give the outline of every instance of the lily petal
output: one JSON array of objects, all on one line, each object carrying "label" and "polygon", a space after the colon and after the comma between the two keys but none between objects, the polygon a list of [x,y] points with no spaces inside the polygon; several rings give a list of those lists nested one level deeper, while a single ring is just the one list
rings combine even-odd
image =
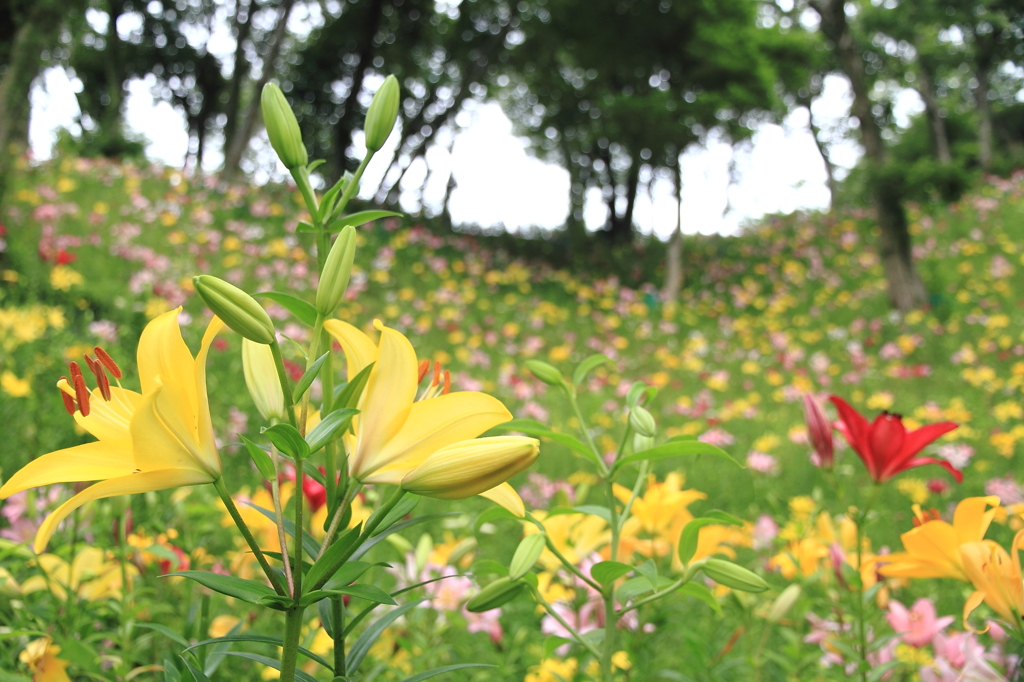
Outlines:
[{"label": "lily petal", "polygon": [[[979,541],[983,539],[1000,503],[1000,498],[995,496],[965,498],[956,507],[953,518],[953,527],[956,533],[956,545]],[[990,506],[994,508],[986,510]]]},{"label": "lily petal", "polygon": [[977,590],[971,594],[965,603],[963,611],[963,628],[975,634],[982,634],[988,631],[989,627],[988,625],[982,630],[977,630],[970,626],[968,619],[971,613],[979,607],[983,602],[985,598],[985,591]]},{"label": "lily petal", "polygon": [[137,360],[142,394],[148,394],[161,384],[180,385],[181,399],[186,400],[193,410],[196,409],[197,401],[194,384],[179,381],[184,367],[191,369],[194,362],[193,358],[181,335],[178,316],[182,309],[180,306],[153,319],[144,329],[141,335],[137,352]]},{"label": "lily petal", "polygon": [[505,482],[489,490],[480,493],[479,496],[483,497],[503,507],[518,517],[521,518],[525,517],[525,506],[521,498],[515,490],[509,483]]},{"label": "lily petal", "polygon": [[457,442],[474,438],[493,427],[512,419],[512,415],[499,400],[487,394],[467,391],[447,394],[414,403],[403,426],[378,455],[383,465],[374,475],[364,479],[365,482],[398,483],[405,473],[394,476],[399,471],[406,472],[420,465],[427,457],[440,449]]},{"label": "lily petal", "polygon": [[377,354],[377,345],[364,333],[354,326],[341,320],[331,319],[324,322],[324,329],[341,345],[346,357],[348,379],[350,380],[354,377],[368,365],[376,360]]},{"label": "lily petal", "polygon": [[92,442],[46,454],[32,461],[11,476],[0,489],[0,500],[30,488],[57,483],[92,481],[128,475],[137,470],[130,440],[106,441]]},{"label": "lily petal", "polygon": [[169,468],[122,476],[99,482],[87,488],[64,503],[45,519],[37,533],[34,545],[34,551],[39,554],[44,550],[60,522],[75,510],[87,502],[108,497],[135,494],[209,482],[213,480],[207,475],[193,469],[179,469]]},{"label": "lily petal", "polygon": [[380,453],[399,431],[406,420],[415,399],[418,375],[416,353],[408,339],[400,333],[375,320],[375,326],[381,333],[376,363],[370,373],[366,388],[359,404],[360,413],[354,422],[358,443],[350,459],[350,473],[361,481],[385,464],[379,458]]},{"label": "lily petal", "polygon": [[90,395],[91,410],[89,416],[83,416],[80,411],[76,411],[74,417],[79,425],[99,440],[121,440],[130,439],[129,427],[131,418],[142,399],[141,393],[113,386],[110,388],[111,398],[109,402],[104,400],[99,389],[94,389]]},{"label": "lily petal", "polygon": [[216,445],[210,414],[207,390],[206,367],[208,354],[215,337],[224,328],[224,323],[215,316],[211,320],[204,334],[199,351],[195,359],[195,376],[196,392],[198,400],[197,421],[197,433],[201,456],[208,469],[221,471],[221,464]]},{"label": "lily petal", "polygon": [[131,432],[137,468],[144,472],[167,469],[188,469],[201,472],[211,481],[219,474],[219,468],[215,471],[209,470],[196,451],[198,447],[194,433],[175,411],[177,404],[173,398],[164,401],[164,390],[159,387],[151,393],[145,396],[131,424]]}]

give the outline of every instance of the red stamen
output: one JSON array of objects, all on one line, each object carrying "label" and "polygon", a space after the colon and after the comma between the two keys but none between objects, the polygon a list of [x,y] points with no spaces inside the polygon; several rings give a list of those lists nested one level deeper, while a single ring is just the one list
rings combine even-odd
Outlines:
[{"label": "red stamen", "polygon": [[431,386],[436,387],[440,382],[441,369],[441,365],[439,361],[435,361],[434,366],[433,379],[432,377]]},{"label": "red stamen", "polygon": [[80,411],[83,416],[88,416],[90,412],[89,399],[89,392],[78,363],[73,361],[69,364],[72,376],[72,381]]},{"label": "red stamen", "polygon": [[83,357],[90,371],[94,374],[96,373],[96,368],[95,368],[98,363],[91,358],[91,357],[84,353]]},{"label": "red stamen", "polygon": [[451,389],[451,378],[449,370],[444,370],[444,386],[442,392],[443,396],[449,393]]},{"label": "red stamen", "polygon": [[427,373],[430,365],[430,361],[426,359],[421,361],[419,366],[418,383],[422,382],[423,378]]},{"label": "red stamen", "polygon": [[97,379],[98,386],[102,396],[105,401],[109,402],[112,398],[109,381],[103,366],[97,362],[95,375]]},{"label": "red stamen", "polygon": [[[76,409],[74,399],[63,390],[59,389],[63,402],[65,408],[69,415],[74,416]],[[67,378],[62,376],[61,380],[68,382]]]},{"label": "red stamen", "polygon": [[94,350],[99,361],[116,379],[122,379],[122,373],[118,366],[108,353],[100,347],[96,346]]}]

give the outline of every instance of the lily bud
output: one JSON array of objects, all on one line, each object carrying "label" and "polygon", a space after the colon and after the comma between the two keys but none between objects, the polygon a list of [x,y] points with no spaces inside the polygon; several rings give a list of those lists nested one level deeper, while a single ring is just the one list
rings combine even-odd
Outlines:
[{"label": "lily bud", "polygon": [[334,243],[327,257],[317,290],[316,297],[316,306],[318,313],[326,317],[331,315],[342,301],[348,285],[354,260],[356,241],[355,228],[347,225],[340,233]]},{"label": "lily bud", "polygon": [[801,594],[801,586],[795,583],[788,586],[775,600],[769,608],[766,615],[766,619],[770,622],[775,623],[779,622],[788,612],[796,602]]},{"label": "lily bud", "polygon": [[629,417],[630,424],[636,433],[649,437],[655,437],[657,430],[655,421],[649,410],[639,405],[637,405],[630,410]]},{"label": "lily bud", "polygon": [[376,152],[381,148],[391,133],[397,117],[400,97],[400,88],[395,75],[389,75],[376,93],[367,112],[364,127],[367,151]]},{"label": "lily bud", "polygon": [[527,587],[526,582],[514,581],[507,577],[501,577],[488,585],[479,593],[468,601],[465,607],[467,611],[474,613],[484,612],[499,607],[520,595]]},{"label": "lily bud", "polygon": [[282,420],[286,415],[284,396],[273,355],[269,345],[254,342],[243,337],[242,349],[243,373],[248,390],[253,401],[262,417],[267,420],[277,419]]},{"label": "lily bud", "polygon": [[195,289],[210,309],[230,328],[245,338],[260,344],[272,344],[275,338],[275,329],[269,316],[259,303],[247,293],[231,284],[213,276],[201,275],[193,278]]},{"label": "lily bud", "polygon": [[651,437],[637,433],[633,435],[633,452],[638,453],[646,451],[655,447],[655,440]]},{"label": "lily bud", "polygon": [[544,383],[551,386],[556,386],[564,384],[564,379],[559,371],[553,366],[548,363],[538,360],[528,360],[525,365],[534,376]]},{"label": "lily bud", "polygon": [[768,584],[759,576],[749,570],[731,562],[719,559],[707,559],[702,568],[703,572],[714,581],[724,586],[746,592],[763,592],[769,588]]},{"label": "lily bud", "polygon": [[825,416],[821,408],[811,394],[807,393],[803,397],[805,422],[808,430],[809,440],[815,452],[813,463],[823,469],[832,469],[834,462],[834,444],[831,425]]},{"label": "lily bud", "polygon": [[296,117],[279,86],[273,83],[267,83],[262,90],[261,101],[262,116],[271,144],[281,161],[290,170],[308,164],[308,155],[303,143]]},{"label": "lily bud", "polygon": [[509,578],[513,580],[519,579],[533,568],[540,556],[546,544],[546,533],[535,533],[525,537],[518,546],[510,564],[509,573]]},{"label": "lily bud", "polygon": [[438,450],[403,478],[400,486],[410,493],[443,499],[462,499],[490,490],[532,465],[539,453],[539,443],[536,439],[518,436],[499,436],[458,442]]}]

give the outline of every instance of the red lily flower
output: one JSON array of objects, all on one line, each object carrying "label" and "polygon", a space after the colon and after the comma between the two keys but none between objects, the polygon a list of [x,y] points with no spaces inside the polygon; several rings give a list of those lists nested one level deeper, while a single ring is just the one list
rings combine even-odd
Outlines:
[{"label": "red lily flower", "polygon": [[922,449],[946,433],[958,428],[958,424],[951,422],[942,422],[926,425],[909,433],[903,425],[901,416],[883,412],[871,423],[841,398],[833,395],[830,399],[837,409],[841,421],[836,426],[863,461],[872,479],[877,483],[884,483],[901,472],[911,468],[935,463],[948,470],[958,482],[962,482],[963,475],[947,461],[928,457],[915,457]]}]

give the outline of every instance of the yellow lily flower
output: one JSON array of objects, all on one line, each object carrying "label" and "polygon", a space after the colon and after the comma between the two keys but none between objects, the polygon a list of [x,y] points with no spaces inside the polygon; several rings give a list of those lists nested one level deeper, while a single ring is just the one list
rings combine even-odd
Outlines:
[{"label": "yellow lily flower", "polygon": [[995,508],[985,509],[999,506],[999,498],[995,496],[966,498],[958,504],[951,524],[941,520],[929,520],[900,536],[906,551],[878,558],[885,563],[878,569],[885,577],[919,578],[951,578],[967,582],[972,582],[963,563],[960,547],[964,544],[981,542],[996,512]]},{"label": "yellow lily flower", "polygon": [[362,482],[400,485],[416,469],[416,474],[409,482],[418,484],[429,473],[431,480],[443,469],[457,466],[466,469],[478,483],[494,486],[481,491],[479,485],[468,485],[452,472],[452,487],[440,486],[433,479],[427,487],[414,486],[417,493],[450,498],[480,494],[522,517],[526,509],[517,493],[505,480],[525,468],[537,457],[537,440],[523,437],[502,437],[503,454],[512,456],[489,457],[495,450],[493,439],[473,440],[483,432],[513,417],[500,401],[484,393],[469,391],[449,393],[439,387],[437,372],[434,385],[417,401],[416,396],[421,374],[415,351],[407,337],[375,320],[374,326],[381,334],[376,345],[366,334],[352,325],[339,320],[328,320],[323,327],[341,344],[346,357],[348,376],[350,380],[370,364],[374,363],[358,406],[360,413],[352,420],[352,432],[345,435],[350,476]]},{"label": "yellow lily flower", "polygon": [[[109,599],[119,599],[123,590],[121,563],[108,557],[104,551],[95,547],[86,547],[76,555],[70,563],[55,555],[47,553],[39,556],[36,562],[44,575],[34,575],[24,581],[21,589],[24,595],[39,591],[50,591],[59,602],[67,599],[67,589],[83,600],[92,602]],[[124,575],[131,581],[138,573],[138,569],[130,563],[125,566]]]},{"label": "yellow lily flower", "polygon": [[977,589],[966,601],[963,614],[964,626],[969,629],[967,622],[969,616],[983,601],[1016,630],[1020,631],[1024,612],[1024,580],[1022,576],[1019,552],[1024,530],[1015,535],[1010,553],[993,541],[982,541],[966,543],[958,548],[963,567],[971,583]]},{"label": "yellow lily flower", "polygon": [[33,682],[70,682],[70,678],[66,672],[69,662],[58,657],[62,647],[54,645],[48,636],[31,641],[19,655],[19,660],[27,666],[32,674]]},{"label": "yellow lily flower", "polygon": [[[43,455],[16,472],[0,489],[0,500],[29,488],[65,482],[99,481],[71,498],[45,519],[37,534],[33,549],[41,554],[59,523],[77,508],[92,500],[213,482],[221,476],[221,463],[215,444],[206,389],[206,358],[212,341],[223,325],[216,317],[207,328],[199,353],[194,359],[182,338],[177,320],[179,308],[156,317],[144,328],[137,351],[141,392],[103,385],[88,394],[76,364],[72,369],[74,393],[65,379],[59,383],[69,409],[76,404],[70,396],[75,395],[79,409],[73,416],[79,425],[99,440]],[[97,352],[102,360],[107,354]]]}]

